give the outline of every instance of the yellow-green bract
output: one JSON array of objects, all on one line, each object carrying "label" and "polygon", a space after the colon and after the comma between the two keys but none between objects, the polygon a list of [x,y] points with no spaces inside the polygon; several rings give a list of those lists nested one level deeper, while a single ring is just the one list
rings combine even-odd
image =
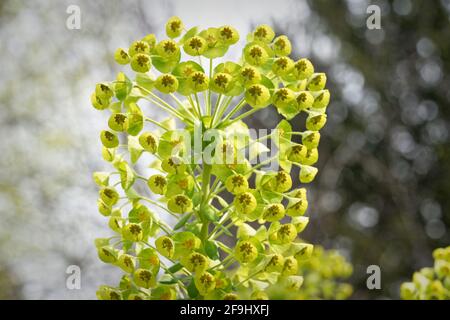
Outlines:
[{"label": "yellow-green bract", "polygon": [[[310,220],[305,216],[308,206],[306,184],[313,181],[319,171],[313,165],[318,161],[319,131],[325,124],[330,94],[326,87],[326,75],[315,70],[311,61],[304,57],[290,57],[294,45],[286,35],[277,35],[269,25],[260,25],[246,37],[241,37],[236,29],[229,25],[213,27],[202,30],[196,27],[186,29],[180,17],[171,17],[165,27],[168,38],[158,40],[153,33],[115,50],[114,58],[120,66],[129,66],[112,81],[99,83],[90,97],[93,108],[110,113],[104,129],[100,133],[103,159],[113,168],[108,172],[95,172],[94,179],[100,188],[98,203],[99,212],[106,217],[113,236],[94,241],[101,261],[118,266],[124,273],[116,287],[101,286],[96,295],[101,299],[267,299],[286,294],[294,299],[315,296],[302,288],[309,283],[307,270],[317,270],[316,264],[307,265],[311,258],[321,262],[322,256],[314,258],[313,246],[298,238]],[[272,133],[254,137],[244,121],[263,108],[273,108],[283,118]],[[230,46],[237,44],[245,38],[246,42],[242,47],[242,57],[238,62],[217,60],[225,56]],[[306,114],[305,131],[294,131],[290,122],[301,113]],[[344,285],[332,293],[324,292],[323,297],[346,298],[351,290]],[[167,118],[151,118],[149,114],[165,114]],[[294,166],[299,167],[299,175],[295,177],[291,174]],[[279,165],[274,169],[264,168],[271,162]],[[269,152],[268,160],[258,158]]]}]

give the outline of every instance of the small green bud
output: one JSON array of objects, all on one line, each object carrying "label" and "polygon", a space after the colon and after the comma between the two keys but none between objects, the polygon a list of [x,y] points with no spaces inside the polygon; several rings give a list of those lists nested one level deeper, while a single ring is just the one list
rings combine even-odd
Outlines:
[{"label": "small green bud", "polygon": [[287,88],[280,88],[275,90],[272,98],[272,102],[274,106],[281,109],[286,107],[290,104],[295,100],[295,95],[293,91]]},{"label": "small green bud", "polygon": [[213,275],[207,272],[203,272],[203,273],[196,275],[194,279],[194,283],[197,289],[201,295],[205,295],[213,290],[214,290],[216,283],[215,279]]},{"label": "small green bud", "polygon": [[308,84],[307,86],[308,90],[314,91],[318,91],[323,90],[326,84],[326,82],[327,78],[325,73],[315,73],[317,74],[313,74],[309,79]]},{"label": "small green bud", "polygon": [[308,207],[308,202],[305,197],[305,199],[298,199],[298,200],[295,204],[288,206],[287,211],[286,209],[286,214],[292,217],[296,217],[304,215]]},{"label": "small green bud", "polygon": [[239,79],[245,87],[249,86],[250,85],[259,83],[261,80],[261,75],[259,71],[255,68],[251,66],[245,66],[240,70]]},{"label": "small green bud", "polygon": [[263,24],[256,27],[253,33],[254,39],[260,41],[267,43],[270,43],[273,39],[275,37],[275,33],[271,27],[265,24]]},{"label": "small green bud", "polygon": [[156,194],[164,195],[167,189],[167,181],[166,177],[160,174],[155,174],[148,179],[148,183],[147,183],[151,191]]},{"label": "small green bud", "polygon": [[115,205],[118,201],[119,197],[119,195],[115,189],[111,187],[107,187],[100,189],[99,194],[100,198],[106,205],[111,206]]},{"label": "small green bud", "polygon": [[208,258],[205,256],[197,252],[193,252],[188,255],[181,258],[181,262],[183,266],[191,272],[200,273],[204,272],[208,268],[209,264]]},{"label": "small green bud", "polygon": [[108,108],[110,103],[110,100],[108,99],[102,99],[99,97],[94,93],[92,93],[91,98],[91,103],[94,108],[98,110],[103,110]]},{"label": "small green bud", "polygon": [[255,260],[258,256],[258,252],[256,247],[252,242],[248,241],[242,241],[238,242],[235,248],[235,254],[236,260],[237,260],[241,263],[249,263]]},{"label": "small green bud", "polygon": [[403,282],[400,288],[400,295],[402,299],[407,300],[412,300],[416,299],[417,295],[417,289],[414,283],[412,282],[405,282],[404,284]]},{"label": "small green bud", "polygon": [[145,298],[144,294],[138,293],[131,293],[130,295],[129,293],[127,300],[135,300],[137,301],[146,300],[146,296]]},{"label": "small green bud", "polygon": [[327,120],[327,116],[324,114],[320,114],[318,115],[309,115],[306,121],[306,126],[307,130],[314,131],[318,131],[323,128]]},{"label": "small green bud", "polygon": [[330,94],[329,90],[324,90],[320,91],[317,91],[321,93],[315,97],[312,107],[315,108],[319,109],[327,107],[329,103],[330,99]]},{"label": "small green bud", "polygon": [[299,243],[301,244],[295,243],[298,245],[296,251],[294,255],[295,259],[299,262],[306,260],[308,260],[311,256],[313,252],[314,246],[310,244],[304,243]]},{"label": "small green bud", "polygon": [[269,189],[280,193],[288,191],[292,186],[292,180],[290,174],[284,171],[280,171],[269,181],[268,185]]},{"label": "small green bud", "polygon": [[151,295],[152,299],[159,300],[174,300],[177,298],[177,294],[174,287],[165,285],[162,285],[157,287],[152,290]]},{"label": "small green bud", "polygon": [[296,275],[298,272],[298,263],[296,259],[292,256],[288,256],[290,257],[286,257],[284,263],[282,273],[283,277],[284,276]]},{"label": "small green bud", "polygon": [[248,47],[244,50],[244,57],[246,62],[253,66],[260,66],[264,64],[268,61],[269,57],[268,53],[267,52],[262,46],[258,45],[255,44]]},{"label": "small green bud", "polygon": [[302,285],[304,280],[302,276],[292,275],[285,278],[284,284],[288,290],[292,290],[297,291],[301,288]]},{"label": "small green bud", "polygon": [[172,59],[178,56],[180,49],[178,45],[175,41],[171,40],[163,40],[156,45],[156,50],[157,54],[166,59]]},{"label": "small green bud", "polygon": [[226,179],[225,185],[228,192],[235,194],[239,194],[243,193],[247,191],[249,187],[247,179],[242,175],[238,174],[230,176]]},{"label": "small green bud", "polygon": [[209,83],[209,79],[205,73],[198,71],[194,71],[188,78],[188,84],[190,87],[194,92],[199,92],[204,91],[209,88],[208,87]]},{"label": "small green bud", "polygon": [[183,48],[186,53],[187,54],[191,56],[199,56],[203,54],[207,48],[207,44],[205,39],[201,37],[197,36],[196,36],[189,38],[184,44]]},{"label": "small green bud", "polygon": [[287,153],[288,157],[287,155],[288,160],[294,162],[299,163],[303,163],[307,154],[307,149],[304,145],[298,144],[296,144],[294,145],[288,149]]},{"label": "small green bud", "polygon": [[235,207],[237,211],[238,212],[242,214],[249,214],[253,212],[256,208],[257,207],[257,203],[256,199],[253,194],[249,192],[247,192],[236,195],[233,202]]},{"label": "small green bud", "polygon": [[308,79],[314,72],[314,67],[311,62],[308,59],[304,58],[297,61],[294,66],[293,72],[295,77],[299,80]]},{"label": "small green bud", "polygon": [[290,224],[285,224],[280,227],[277,232],[277,240],[282,244],[286,244],[292,242],[297,236],[297,232],[296,227],[292,224],[288,223]]},{"label": "small green bud", "polygon": [[117,253],[115,249],[113,247],[109,246],[104,246],[98,249],[98,255],[101,261],[105,262],[106,263],[114,263],[117,259]]},{"label": "small green bud", "polygon": [[165,94],[173,93],[177,91],[179,84],[179,83],[176,77],[170,74],[163,74],[158,77],[155,83],[155,87],[161,92]]},{"label": "small green bud", "polygon": [[109,216],[111,213],[111,206],[106,204],[100,199],[98,199],[97,203],[99,212],[104,216]]},{"label": "small green bud", "polygon": [[119,144],[119,140],[116,134],[106,130],[102,130],[104,131],[101,131],[100,138],[103,145],[104,146],[107,148],[116,148]]},{"label": "small green bud", "polygon": [[112,130],[122,132],[127,130],[128,128],[129,120],[128,122],[128,117],[126,114],[122,113],[113,113],[110,117],[108,121],[109,126]]},{"label": "small green bud", "polygon": [[292,50],[292,46],[290,41],[288,37],[284,35],[283,35],[276,37],[273,43],[273,48],[276,55],[281,56],[287,56],[291,54]]},{"label": "small green bud", "polygon": [[300,171],[300,182],[303,183],[309,183],[313,181],[318,171],[318,169],[314,167],[306,165],[302,165]]},{"label": "small green bud", "polygon": [[303,145],[307,147],[309,149],[313,149],[318,147],[320,140],[320,133],[316,131],[311,131],[306,134],[302,136],[302,141]]},{"label": "small green bud", "polygon": [[135,268],[136,263],[135,261],[135,257],[132,256],[127,254],[121,254],[118,259],[117,264],[122,270],[128,273],[132,273]]},{"label": "small green bud", "polygon": [[270,204],[266,205],[263,211],[263,219],[270,222],[273,222],[281,220],[284,217],[285,213],[285,209],[283,205],[281,204],[273,203],[275,204]]},{"label": "small green bud", "polygon": [[253,293],[252,292],[251,299],[254,300],[269,300],[269,298],[267,294],[268,293],[266,293],[262,291],[257,291]]},{"label": "small green bud", "polygon": [[143,237],[143,232],[142,227],[138,224],[134,223],[130,223],[128,224],[122,228],[122,237],[126,240],[136,242],[141,241]]},{"label": "small green bud", "polygon": [[139,142],[142,147],[147,151],[153,154],[157,152],[158,146],[158,141],[155,135],[154,135],[150,132],[143,132],[139,137]]},{"label": "small green bud", "polygon": [[287,74],[293,69],[294,65],[294,61],[288,57],[280,57],[275,59],[272,66],[272,70],[274,74],[278,76],[282,76]]},{"label": "small green bud", "polygon": [[115,61],[119,64],[124,65],[128,64],[130,61],[130,57],[127,52],[126,49],[122,48],[118,48],[115,52],[114,57]]},{"label": "small green bud", "polygon": [[148,55],[150,54],[150,47],[148,43],[144,41],[134,41],[129,48],[128,53],[132,59],[135,55],[139,54],[143,54]]},{"label": "small green bud", "polygon": [[108,225],[112,230],[118,233],[121,233],[121,230],[124,224],[124,219],[119,216],[111,216],[109,220]]},{"label": "small green bud", "polygon": [[149,71],[151,67],[151,59],[149,55],[140,53],[133,56],[131,62],[131,67],[133,71],[141,73],[144,73]]},{"label": "small green bud", "polygon": [[300,216],[298,217],[294,217],[296,218],[292,219],[292,223],[293,223],[296,229],[297,233],[301,233],[306,227],[309,222],[309,218],[308,217]]},{"label": "small green bud", "polygon": [[162,236],[157,239],[156,238],[155,244],[156,248],[160,254],[167,258],[172,258],[174,253],[175,247],[173,240],[167,236]]},{"label": "small green bud", "polygon": [[140,268],[134,272],[134,280],[135,284],[139,287],[142,287],[147,289],[155,286],[156,284],[156,279],[154,275],[148,270]]},{"label": "small green bud", "polygon": [[180,173],[184,173],[186,170],[186,164],[183,163],[182,159],[176,156],[172,156],[172,157],[163,160],[161,164],[162,169],[166,172],[170,174]]},{"label": "small green bud", "polygon": [[182,214],[183,213],[191,212],[193,208],[193,204],[191,200],[187,196],[183,195],[175,195],[175,196],[171,198],[168,202],[168,209],[173,212],[176,213]]},{"label": "small green bud", "polygon": [[149,45],[149,46],[151,50],[154,48],[155,48],[157,40],[156,41],[156,36],[153,34],[148,34],[141,40],[145,42]]},{"label": "small green bud", "polygon": [[233,82],[232,83],[233,78],[230,74],[224,73],[219,73],[215,74],[211,82],[210,87],[212,91],[219,93],[224,94],[230,90],[232,88]]},{"label": "small green bud", "polygon": [[265,271],[270,272],[281,272],[283,268],[284,264],[284,257],[280,254],[273,254],[270,258],[270,259],[265,268]]},{"label": "small green bud", "polygon": [[96,85],[95,93],[97,97],[100,97],[101,99],[108,100],[112,98],[113,96],[113,92],[110,87],[109,84],[105,83],[100,83]]},{"label": "small green bud", "polygon": [[306,91],[300,91],[297,96],[296,100],[298,109],[301,111],[309,108],[313,105],[314,101],[314,97],[313,96],[310,92]]},{"label": "small green bud", "polygon": [[97,290],[96,295],[99,300],[120,300],[122,299],[121,294],[119,291],[107,286],[102,286]]},{"label": "small green bud", "polygon": [[245,93],[245,99],[249,105],[253,107],[254,108],[261,108],[267,106],[270,102],[271,97],[270,95],[270,91],[265,86],[258,84],[254,84],[247,88],[247,89]]},{"label": "small green bud", "polygon": [[240,37],[238,31],[234,28],[228,25],[219,28],[218,32],[219,40],[222,43],[226,45],[232,45],[238,42]]},{"label": "small green bud", "polygon": [[223,296],[223,300],[238,300],[238,295],[234,293],[228,293]]},{"label": "small green bud", "polygon": [[309,165],[314,165],[318,160],[319,156],[318,149],[316,148],[312,149],[308,149],[303,161],[302,164]]},{"label": "small green bud", "polygon": [[174,16],[170,18],[169,18],[167,22],[165,27],[166,33],[169,38],[176,38],[180,36],[184,28],[184,24],[183,23],[179,17]]}]

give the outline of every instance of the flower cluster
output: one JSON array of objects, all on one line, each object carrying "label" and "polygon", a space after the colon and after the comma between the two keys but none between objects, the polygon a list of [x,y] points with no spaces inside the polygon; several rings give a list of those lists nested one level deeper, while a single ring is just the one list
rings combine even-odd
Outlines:
[{"label": "flower cluster", "polygon": [[[229,48],[240,40],[239,31],[229,26],[200,30],[196,27],[186,30],[180,18],[172,17],[166,24],[167,39],[158,41],[152,33],[115,52],[115,60],[120,64],[129,65],[136,74],[132,80],[120,71],[115,81],[99,83],[91,97],[93,108],[111,111],[107,128],[100,133],[103,158],[113,166],[114,172],[96,172],[93,177],[100,188],[98,206],[100,213],[109,218],[109,226],[117,235],[96,240],[99,259],[119,267],[125,272],[118,287],[102,286],[97,294],[100,299],[271,299],[271,287],[275,286],[296,291],[302,286],[303,278],[299,273],[299,266],[312,256],[313,246],[300,240],[298,236],[309,222],[305,215],[308,205],[306,188],[297,185],[311,183],[317,174],[319,131],[326,123],[326,110],[330,97],[324,73],[315,73],[312,63],[304,58],[295,61],[290,58],[292,47],[290,40],[285,35],[277,36],[268,25],[261,25],[248,35],[240,62],[225,61],[218,63],[215,59],[223,57]],[[273,132],[254,139],[243,120],[272,104],[284,118]],[[144,102],[150,108],[166,112],[169,118],[160,122],[147,117],[141,109]],[[306,115],[305,131],[295,133],[289,121],[301,113]],[[155,160],[145,165],[154,172],[148,176],[140,173],[138,163],[145,152]],[[275,161],[279,165],[276,170],[265,170],[264,166]],[[299,167],[299,177],[292,178],[292,167]],[[260,160],[269,151],[275,154],[266,160]],[[262,143],[271,140],[271,149]],[[182,123],[181,129],[176,128],[177,121]],[[209,66],[206,72],[203,66],[205,62]]]},{"label": "flower cluster", "polygon": [[406,282],[401,285],[400,292],[401,298],[407,300],[450,300],[450,246],[448,247],[435,249],[433,253],[434,263],[434,267],[429,267],[423,268],[419,271],[414,273],[411,282]]}]

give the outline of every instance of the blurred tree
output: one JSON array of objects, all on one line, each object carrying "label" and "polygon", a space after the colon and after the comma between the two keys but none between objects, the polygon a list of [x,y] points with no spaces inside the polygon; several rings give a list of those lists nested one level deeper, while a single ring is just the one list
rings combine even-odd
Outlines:
[{"label": "blurred tree", "polygon": [[[318,197],[311,202],[313,227],[308,228],[309,238],[320,244],[348,250],[356,267],[353,280],[356,285],[354,298],[399,297],[399,282],[410,276],[413,270],[429,264],[432,249],[450,243],[450,196],[449,128],[450,72],[450,1],[347,1],[341,2],[320,0],[308,2],[311,13],[305,21],[290,20],[279,25],[281,33],[303,28],[311,37],[298,36],[298,47],[309,44],[310,50],[301,49],[305,55],[311,54],[315,63],[322,62],[317,69],[327,72],[333,97],[329,110],[329,124],[326,129],[321,143],[320,183],[314,185],[311,191]],[[372,264],[380,265],[382,272],[382,290],[369,291],[366,287],[366,267]],[[382,14],[380,30],[368,30],[366,26],[368,4],[380,5]]]}]

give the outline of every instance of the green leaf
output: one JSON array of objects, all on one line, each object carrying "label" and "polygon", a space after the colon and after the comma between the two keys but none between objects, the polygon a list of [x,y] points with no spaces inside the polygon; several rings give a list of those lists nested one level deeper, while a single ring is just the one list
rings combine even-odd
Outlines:
[{"label": "green leaf", "polygon": [[118,100],[123,101],[128,95],[131,91],[132,87],[132,83],[131,80],[123,73],[121,72],[117,74],[116,83],[114,83],[114,91],[115,95]]},{"label": "green leaf", "polygon": [[135,189],[130,187],[126,191],[125,189],[125,193],[128,199],[133,200],[140,199],[141,197],[136,191]]},{"label": "green leaf", "polygon": [[190,38],[194,36],[198,33],[198,27],[196,26],[188,30],[179,41],[178,44],[181,46],[183,46],[186,41]]},{"label": "green leaf", "polygon": [[180,263],[177,263],[173,265],[169,268],[168,267],[169,272],[174,273],[175,273],[182,269],[183,267],[184,266]]},{"label": "green leaf", "polygon": [[215,241],[211,241],[209,240],[205,242],[205,252],[209,258],[214,259],[212,260],[217,260],[221,257],[219,257],[218,247]]},{"label": "green leaf", "polygon": [[265,153],[270,151],[270,149],[264,144],[260,142],[256,142],[252,141],[254,142],[250,142],[249,151],[249,159],[250,161],[253,159],[257,158],[260,154]]},{"label": "green leaf", "polygon": [[93,177],[94,180],[97,185],[101,187],[103,186],[107,186],[109,185],[109,181],[110,173],[108,172],[94,172]]},{"label": "green leaf", "polygon": [[207,58],[212,59],[224,56],[226,52],[227,52],[229,47],[227,46],[217,46],[206,50],[202,55],[206,57]]},{"label": "green leaf", "polygon": [[237,234],[237,238],[240,239],[246,239],[250,237],[252,237],[256,234],[256,230],[252,227],[249,225],[245,223],[243,223],[238,229]]},{"label": "green leaf", "polygon": [[106,238],[98,238],[94,240],[94,241],[96,248],[99,248],[104,246],[108,246],[110,241],[110,239]]},{"label": "green leaf", "polygon": [[187,291],[190,298],[192,299],[196,298],[199,294],[199,293],[197,289],[194,282],[194,279],[192,279],[187,288]]},{"label": "green leaf", "polygon": [[174,230],[177,230],[183,227],[192,215],[194,213],[192,212],[185,214],[178,222],[174,227]]},{"label": "green leaf", "polygon": [[135,180],[135,176],[133,171],[125,161],[123,161],[118,165],[118,169],[120,174],[121,180],[121,185],[124,190],[126,190],[130,188],[133,184]]},{"label": "green leaf", "polygon": [[130,135],[129,137],[128,135],[128,149],[130,153],[131,162],[134,164],[135,163],[136,163],[143,152],[144,150],[140,144],[138,138]]},{"label": "green leaf", "polygon": [[109,110],[113,113],[120,113],[122,108],[122,102],[118,101],[118,102],[111,103],[109,106]]},{"label": "green leaf", "polygon": [[280,114],[288,120],[290,120],[296,116],[299,112],[299,111],[295,103],[292,103],[287,106],[283,108],[277,108],[278,113]]},{"label": "green leaf", "polygon": [[136,76],[136,83],[140,86],[144,88],[149,91],[150,91],[153,89],[155,81],[151,76],[145,73],[137,73]]},{"label": "green leaf", "polygon": [[181,51],[174,59],[165,59],[159,56],[156,56],[152,58],[152,62],[154,67],[159,71],[162,73],[171,73],[178,64],[180,60],[181,55]]},{"label": "green leaf", "polygon": [[216,215],[215,210],[214,210],[209,206],[205,207],[204,206],[200,212],[201,217],[203,217],[207,219],[209,221],[214,222],[218,220],[218,216]]},{"label": "green leaf", "polygon": [[270,90],[273,90],[275,87],[273,83],[269,78],[262,74],[261,76],[261,80],[260,84],[264,85],[266,87]]},{"label": "green leaf", "polygon": [[266,190],[261,190],[261,195],[263,199],[269,203],[280,203],[283,198],[282,196],[270,191]]}]

